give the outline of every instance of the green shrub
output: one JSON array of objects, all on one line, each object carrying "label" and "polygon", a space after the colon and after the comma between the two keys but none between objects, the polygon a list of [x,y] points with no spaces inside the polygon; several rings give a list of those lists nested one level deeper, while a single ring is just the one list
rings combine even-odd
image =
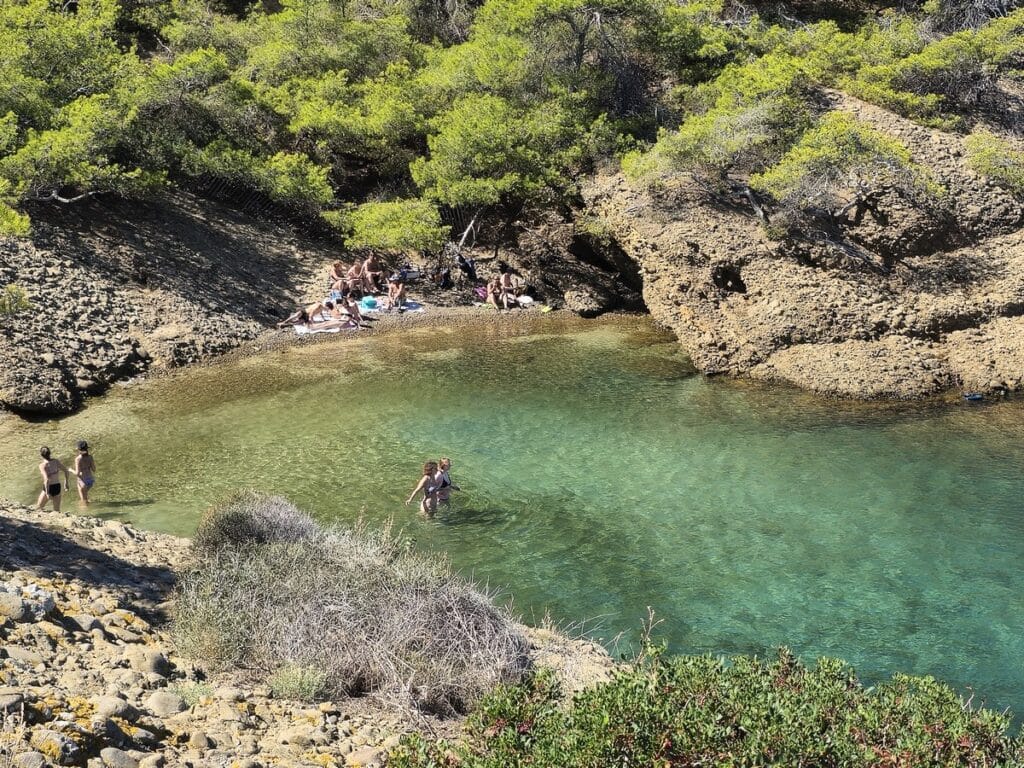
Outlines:
[{"label": "green shrub", "polygon": [[1002,18],[994,19],[978,30],[966,30],[935,41],[918,52],[894,62],[865,66],[844,86],[853,94],[928,125],[945,128],[958,128],[965,124],[959,114],[976,107],[992,92],[998,74],[1018,61],[1024,51],[1024,9]]},{"label": "green shrub", "polygon": [[429,253],[438,251],[447,239],[450,227],[443,225],[437,208],[429,202],[413,199],[384,202],[371,202],[360,205],[346,216],[341,217],[338,223],[351,228],[351,233],[345,244],[352,249],[367,248],[394,253],[416,252]]},{"label": "green shrub", "polygon": [[698,112],[682,123],[677,131],[663,133],[644,159],[633,155],[625,157],[626,171],[634,176],[651,178],[660,167],[691,172],[693,177],[715,191],[730,187],[732,178],[759,171],[778,159],[811,122],[815,111],[810,98],[810,83],[800,60],[790,55],[772,53],[747,64],[727,66],[716,80],[691,91],[686,100]]},{"label": "green shrub", "polygon": [[989,178],[1020,196],[1024,196],[1024,151],[1015,148],[1008,142],[988,132],[980,131],[968,136],[966,144],[969,165],[976,172]]},{"label": "green shrub", "polygon": [[267,682],[275,698],[305,701],[315,701],[325,689],[327,681],[327,676],[322,670],[290,664],[279,668],[268,677]]},{"label": "green shrub", "polygon": [[1009,716],[966,705],[951,688],[932,679],[898,676],[874,688],[863,688],[850,666],[825,658],[809,669],[783,648],[774,661],[740,656],[729,663],[710,657],[669,657],[657,650],[617,674],[612,681],[577,695],[568,710],[558,706],[559,692],[550,675],[540,673],[524,685],[502,688],[486,699],[467,723],[464,743],[433,742],[418,736],[407,738],[388,764],[395,768],[531,766],[535,768],[591,768],[595,766],[832,766],[1011,766],[1020,756],[1020,747],[1007,736]]},{"label": "green shrub", "polygon": [[0,292],[0,315],[10,315],[20,311],[29,309],[31,305],[24,290],[15,284],[9,284],[4,287],[2,294]]},{"label": "green shrub", "polygon": [[794,222],[803,216],[824,214],[831,219],[887,189],[922,205],[926,205],[940,197],[943,191],[930,177],[925,169],[913,163],[908,150],[898,141],[887,137],[846,112],[829,112],[791,148],[777,165],[751,178],[751,187],[775,199],[781,219]]},{"label": "green shrub", "polygon": [[[320,527],[280,498],[247,493],[207,515],[197,531],[194,567],[180,577],[174,629],[179,650],[215,668],[242,667],[290,692],[332,697],[363,694],[441,714],[464,711],[497,684],[520,679],[527,669],[526,643],[506,612],[495,607],[488,597],[455,575],[446,563],[420,557],[388,531]],[[323,679],[309,677],[314,669]]]},{"label": "green shrub", "polygon": [[212,696],[214,691],[213,686],[206,682],[196,681],[181,681],[168,686],[168,690],[177,695],[190,707],[194,706],[204,697]]}]

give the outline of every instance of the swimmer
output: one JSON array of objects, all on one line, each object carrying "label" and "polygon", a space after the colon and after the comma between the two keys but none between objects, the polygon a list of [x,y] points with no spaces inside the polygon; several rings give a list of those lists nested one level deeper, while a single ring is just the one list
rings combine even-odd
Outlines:
[{"label": "swimmer", "polygon": [[451,490],[460,491],[460,487],[452,482],[449,472],[451,467],[451,459],[447,457],[442,457],[438,463],[438,470],[434,476],[434,483],[437,488],[437,496],[438,506],[442,505],[446,507],[450,507],[450,494]]},{"label": "swimmer", "polygon": [[438,462],[428,461],[423,466],[423,474],[419,482],[406,501],[407,506],[411,504],[416,495],[422,491],[423,498],[420,504],[420,510],[425,516],[432,517],[437,508],[437,489],[435,478],[438,471]]},{"label": "swimmer", "polygon": [[43,480],[43,489],[38,498],[37,503],[39,509],[43,509],[48,500],[52,501],[54,511],[60,512],[62,487],[58,476],[60,472],[64,472],[64,490],[69,490],[69,469],[58,459],[51,458],[50,448],[44,446],[39,449],[43,460],[38,466]]},{"label": "swimmer", "polygon": [[79,440],[76,447],[78,451],[73,472],[76,476],[78,490],[81,501],[88,505],[89,503],[88,493],[95,481],[96,462],[89,452],[89,448],[86,440]]}]

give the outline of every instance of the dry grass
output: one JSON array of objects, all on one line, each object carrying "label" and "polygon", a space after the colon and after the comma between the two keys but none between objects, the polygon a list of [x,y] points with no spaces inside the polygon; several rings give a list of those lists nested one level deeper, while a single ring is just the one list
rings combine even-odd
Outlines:
[{"label": "dry grass", "polygon": [[25,723],[24,710],[20,709],[12,712],[0,712],[0,768],[14,768],[17,764],[16,759],[18,755],[31,750],[28,740],[28,729]]},{"label": "dry grass", "polygon": [[[497,684],[520,679],[528,667],[527,644],[508,615],[485,594],[453,573],[447,563],[417,555],[387,530],[322,528],[282,499],[245,494],[208,514],[196,538],[196,566],[180,580],[175,630],[181,651],[216,666],[253,668],[266,680],[277,680],[279,688],[309,696],[370,695],[388,704],[410,706],[443,716],[463,712]],[[295,670],[317,670],[316,686],[304,676],[295,677]]]}]

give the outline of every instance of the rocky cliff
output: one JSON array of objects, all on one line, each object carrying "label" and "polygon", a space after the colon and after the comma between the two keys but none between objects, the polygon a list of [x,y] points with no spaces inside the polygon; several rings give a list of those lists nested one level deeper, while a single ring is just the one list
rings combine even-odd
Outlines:
[{"label": "rocky cliff", "polygon": [[588,206],[642,270],[644,300],[655,319],[673,330],[699,369],[710,374],[744,375],[793,384],[830,395],[861,398],[916,398],[957,387],[983,391],[1013,391],[1024,385],[1024,203],[969,170],[962,136],[931,130],[841,94],[831,94],[832,108],[849,112],[907,145],[916,163],[926,166],[949,193],[943,217],[916,210],[893,195],[883,196],[870,213],[845,225],[843,248],[824,242],[772,241],[750,211],[714,204],[685,177],[670,178],[654,189],[637,189],[619,174],[597,177],[585,190]]}]

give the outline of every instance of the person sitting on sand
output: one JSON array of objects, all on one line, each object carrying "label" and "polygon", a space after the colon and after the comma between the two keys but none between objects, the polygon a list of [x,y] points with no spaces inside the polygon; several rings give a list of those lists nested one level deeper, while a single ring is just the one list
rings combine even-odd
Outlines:
[{"label": "person sitting on sand", "polygon": [[89,505],[88,493],[95,482],[96,463],[89,451],[89,446],[85,440],[79,440],[76,446],[78,451],[73,472],[77,478],[77,485],[80,499],[84,504]]},{"label": "person sitting on sand", "polygon": [[388,276],[388,292],[387,297],[384,301],[383,309],[388,310],[397,309],[402,312],[405,302],[405,284],[400,274],[396,273]]},{"label": "person sitting on sand", "polygon": [[418,483],[406,501],[406,505],[410,504],[419,492],[423,492],[423,497],[420,504],[420,511],[428,517],[432,517],[437,507],[437,485],[435,479],[438,469],[438,462],[428,461],[423,466],[423,474]]},{"label": "person sitting on sand", "polygon": [[328,300],[324,302],[315,302],[308,305],[304,308],[301,308],[285,319],[277,323],[277,327],[281,328],[287,325],[297,325],[324,320],[330,317],[335,305],[334,301]]},{"label": "person sitting on sand", "polygon": [[329,279],[328,284],[329,290],[334,290],[339,282],[344,282],[346,275],[346,269],[343,262],[339,260],[332,263],[329,273]]},{"label": "person sitting on sand", "polygon": [[349,269],[346,274],[346,281],[349,289],[354,290],[365,291],[369,290],[364,272],[362,261],[356,260]]},{"label": "person sitting on sand", "polygon": [[381,292],[384,272],[383,267],[375,253],[371,253],[363,263],[362,272],[368,291],[372,293],[377,294]]},{"label": "person sitting on sand", "polygon": [[510,306],[517,306],[517,296],[518,292],[516,282],[512,272],[506,263],[500,261],[498,281],[500,293],[498,297],[505,309],[510,309]]},{"label": "person sitting on sand", "polygon": [[43,488],[36,503],[39,509],[43,509],[48,501],[52,501],[54,511],[60,512],[62,487],[59,478],[59,473],[64,472],[63,490],[69,490],[69,476],[70,470],[58,459],[51,458],[51,453],[49,447],[43,446],[39,452],[42,459],[38,467],[43,481]]},{"label": "person sitting on sand", "polygon": [[487,283],[486,292],[486,301],[500,311],[502,307],[502,293],[500,279],[496,277]]},{"label": "person sitting on sand", "polygon": [[358,325],[362,324],[364,319],[360,311],[360,302],[350,293],[343,301],[341,305],[341,311],[347,313],[350,318]]}]

